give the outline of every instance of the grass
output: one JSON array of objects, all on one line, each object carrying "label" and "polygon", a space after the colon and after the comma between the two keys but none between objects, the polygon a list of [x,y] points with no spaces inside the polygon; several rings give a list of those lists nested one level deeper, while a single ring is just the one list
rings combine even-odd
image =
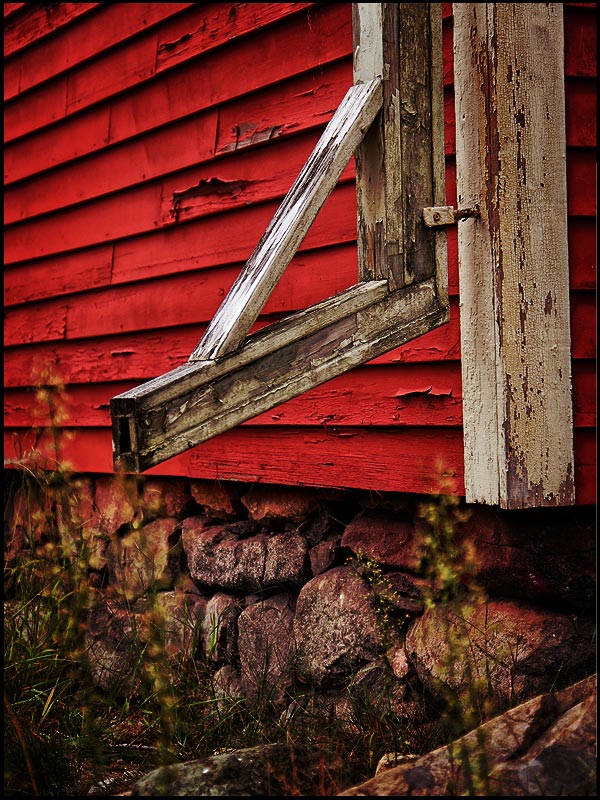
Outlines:
[{"label": "grass", "polygon": [[[34,449],[12,464],[5,482],[5,510],[16,507],[19,513],[5,521],[4,620],[5,795],[12,796],[79,796],[90,793],[110,796],[132,787],[136,779],[155,768],[241,748],[273,743],[289,743],[302,752],[321,753],[322,763],[311,767],[308,782],[297,759],[283,782],[290,793],[330,796],[370,778],[383,754],[420,754],[447,742],[479,721],[468,709],[481,709],[481,696],[474,687],[472,697],[447,698],[437,726],[422,728],[420,710],[394,696],[394,680],[386,655],[409,617],[396,609],[394,591],[380,565],[358,553],[352,563],[365,581],[379,627],[382,679],[372,684],[359,672],[342,691],[343,703],[319,701],[309,687],[297,686],[282,699],[274,697],[265,675],[256,675],[258,690],[253,700],[215,690],[215,664],[197,643],[198,631],[189,619],[190,650],[173,653],[168,646],[163,617],[152,588],[144,593],[145,611],[142,626],[132,598],[123,634],[129,673],[119,664],[109,679],[99,682],[93,666],[91,627],[93,610],[99,593],[110,589],[95,541],[77,512],[79,481],[58,458],[40,461]],[[440,495],[423,504],[420,511],[432,534],[423,541],[422,571],[436,589],[426,603],[445,602],[475,587],[468,575],[468,554],[457,552],[453,534],[462,512],[450,486],[442,485]],[[54,427],[60,425],[64,398],[61,383],[46,376],[36,398]],[[486,764],[465,753],[471,793],[480,793]],[[469,643],[452,639],[454,657]],[[421,695],[422,706],[432,699]]]},{"label": "grass", "polygon": [[[61,518],[62,509],[72,509],[77,485],[69,471],[50,471],[31,466],[10,470],[5,485],[5,509],[20,503],[20,512],[7,530],[4,577],[5,793],[10,796],[78,796],[89,793],[111,795],[131,787],[138,777],[157,767],[260,744],[288,742],[325,754],[319,788],[323,795],[336,795],[340,789],[371,778],[378,760],[385,752],[407,753],[430,746],[415,722],[392,699],[391,682],[383,680],[376,692],[356,679],[345,691],[343,712],[332,713],[333,706],[319,705],[306,687],[276,701],[265,684],[254,700],[217,695],[214,684],[215,664],[193,643],[190,653],[172,653],[166,646],[163,620],[151,592],[147,592],[144,630],[131,627],[129,649],[132,674],[124,681],[118,673],[100,689],[94,679],[90,650],[90,613],[99,591],[98,571],[89,567],[89,540],[75,517]],[[387,645],[390,626],[397,624],[380,568],[370,565],[374,594],[381,620],[382,653]],[[286,708],[302,709],[302,713],[285,713]],[[199,633],[191,629],[192,640]]]}]

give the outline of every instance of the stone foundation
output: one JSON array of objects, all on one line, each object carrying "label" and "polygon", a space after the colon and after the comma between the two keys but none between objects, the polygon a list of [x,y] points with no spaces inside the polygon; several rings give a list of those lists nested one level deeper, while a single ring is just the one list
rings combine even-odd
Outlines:
[{"label": "stone foundation", "polygon": [[399,714],[423,714],[422,692],[441,697],[462,692],[469,681],[483,687],[492,710],[571,684],[595,671],[595,507],[504,512],[429,496],[394,495],[175,479],[77,476],[51,487],[19,489],[14,473],[7,478],[13,487],[6,508],[5,546],[9,567],[25,548],[60,543],[88,577],[92,599],[87,637],[95,681],[102,688],[136,690],[132,672],[137,649],[159,632],[166,652],[204,660],[213,665],[216,695],[234,695],[253,700],[266,694],[293,714],[303,705],[320,702],[341,718],[348,714],[348,694],[359,691],[377,699],[384,682]]}]

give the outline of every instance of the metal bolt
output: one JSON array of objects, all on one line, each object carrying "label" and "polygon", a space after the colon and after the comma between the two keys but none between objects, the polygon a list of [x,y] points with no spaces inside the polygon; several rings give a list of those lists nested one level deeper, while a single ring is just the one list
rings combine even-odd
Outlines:
[{"label": "metal bolt", "polygon": [[433,218],[436,222],[440,220],[441,218],[441,216],[439,212],[435,212],[433,215]]}]

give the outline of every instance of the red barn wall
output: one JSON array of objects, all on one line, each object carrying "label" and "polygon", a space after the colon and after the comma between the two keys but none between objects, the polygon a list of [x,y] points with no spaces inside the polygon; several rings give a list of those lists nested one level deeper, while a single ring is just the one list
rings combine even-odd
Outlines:
[{"label": "red barn wall", "polygon": [[[113,472],[108,399],[186,361],[352,81],[351,3],[27,3],[5,3],[5,457],[12,458],[57,429],[60,458],[82,473]],[[440,468],[454,478],[456,491],[464,494],[456,229],[448,230],[451,323],[150,470],[152,474],[408,492],[436,492]],[[569,236],[577,502],[595,503],[595,314],[596,4],[566,3],[565,46]],[[337,292],[357,282],[354,166],[351,162],[263,311],[259,326]],[[456,205],[451,4],[444,4],[445,137],[447,160],[447,203]],[[36,389],[48,382],[64,384],[64,393],[54,391],[59,408],[49,416],[46,398]]]}]

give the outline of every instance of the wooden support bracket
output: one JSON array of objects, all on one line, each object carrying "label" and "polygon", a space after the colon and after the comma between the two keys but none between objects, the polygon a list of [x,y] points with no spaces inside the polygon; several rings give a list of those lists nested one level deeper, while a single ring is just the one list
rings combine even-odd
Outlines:
[{"label": "wooden support bracket", "polygon": [[[445,199],[443,136],[443,92],[441,62],[441,5],[428,3],[354,3],[354,85],[350,88],[262,238],[187,363],[111,400],[114,469],[141,472],[449,321],[445,229],[429,229],[423,224],[422,207],[440,205]],[[250,335],[249,330],[353,153],[357,164],[359,283],[341,293]]]}]

